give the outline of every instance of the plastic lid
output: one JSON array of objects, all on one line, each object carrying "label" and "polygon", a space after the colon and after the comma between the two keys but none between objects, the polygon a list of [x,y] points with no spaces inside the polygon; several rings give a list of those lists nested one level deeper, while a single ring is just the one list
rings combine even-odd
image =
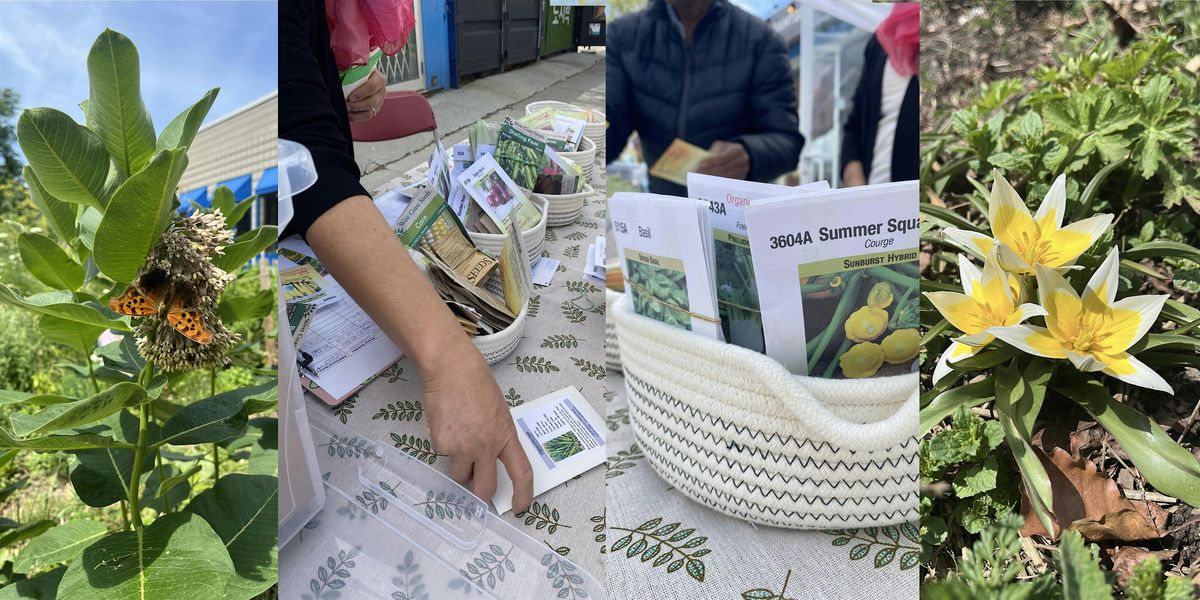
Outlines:
[{"label": "plastic lid", "polygon": [[318,176],[316,168],[311,155],[305,146],[289,140],[278,139],[279,182],[278,199],[290,199],[295,195],[302,192],[314,184]]}]

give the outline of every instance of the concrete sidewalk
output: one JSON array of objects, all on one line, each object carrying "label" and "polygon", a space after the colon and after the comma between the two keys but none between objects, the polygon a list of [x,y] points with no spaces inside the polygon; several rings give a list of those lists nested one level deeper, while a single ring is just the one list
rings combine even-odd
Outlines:
[{"label": "concrete sidewalk", "polygon": [[[509,116],[516,118],[523,116],[526,103],[543,100],[555,100],[575,104],[585,108],[604,109],[604,52],[600,51],[571,53],[542,60],[529,66],[475,80],[458,89],[435,93],[429,97],[438,125],[438,132],[447,148],[467,137],[466,127],[480,119],[498,122]],[[355,144],[355,155],[363,175],[362,184],[373,193],[386,189],[388,183],[409,169],[429,161],[433,135],[422,133],[410,137],[392,141]]]}]

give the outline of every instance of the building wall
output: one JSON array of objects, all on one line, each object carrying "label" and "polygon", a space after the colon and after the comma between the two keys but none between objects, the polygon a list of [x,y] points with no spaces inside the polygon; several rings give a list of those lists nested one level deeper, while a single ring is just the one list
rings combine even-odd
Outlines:
[{"label": "building wall", "polygon": [[252,174],[252,183],[256,187],[264,169],[277,165],[277,118],[278,100],[277,93],[273,93],[202,128],[188,151],[189,164],[179,184],[180,193],[207,186],[211,195],[215,183],[248,173]]}]

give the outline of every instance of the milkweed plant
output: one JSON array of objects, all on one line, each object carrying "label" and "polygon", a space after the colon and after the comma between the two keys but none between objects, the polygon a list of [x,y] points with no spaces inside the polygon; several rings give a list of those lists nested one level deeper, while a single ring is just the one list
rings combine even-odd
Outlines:
[{"label": "milkweed plant", "polygon": [[[0,301],[30,312],[44,338],[68,348],[80,364],[61,365],[91,383],[93,395],[79,397],[0,390],[0,466],[25,453],[60,453],[70,458],[70,486],[78,500],[92,509],[76,518],[0,519],[0,544],[12,558],[0,597],[85,598],[98,600],[210,598],[249,599],[268,591],[277,581],[276,516],[277,477],[274,370],[264,363],[262,319],[273,311],[274,291],[261,290],[249,296],[228,294],[225,286],[248,271],[242,267],[277,239],[275,226],[255,228],[234,237],[234,227],[254,201],[236,202],[228,188],[218,188],[211,207],[181,216],[176,191],[188,163],[187,152],[219,91],[215,87],[157,132],[141,96],[138,51],[127,37],[108,29],[99,35],[88,54],[89,96],[82,104],[86,126],[53,108],[28,108],[17,118],[17,140],[28,163],[21,176],[46,225],[27,228],[18,237],[19,258],[30,274],[50,291],[23,291],[0,281]],[[246,368],[255,384],[216,394],[216,370],[233,361]],[[187,398],[185,382],[212,377],[211,398]],[[106,516],[119,506],[120,527]]]},{"label": "milkweed plant", "polygon": [[[961,290],[950,285],[922,283],[926,298],[942,319],[927,332],[922,344],[947,331],[952,341],[936,361],[930,390],[923,395],[920,419],[922,435],[955,411],[994,402],[994,409],[1017,464],[1026,497],[1047,532],[1058,533],[1050,481],[1031,444],[1034,425],[1046,399],[1076,402],[1115,438],[1144,477],[1160,491],[1200,507],[1200,461],[1172,439],[1151,418],[1115,398],[1110,388],[1114,381],[1171,395],[1174,389],[1161,374],[1174,366],[1196,365],[1200,339],[1186,335],[1200,323],[1198,311],[1159,294],[1138,295],[1121,272],[1144,273],[1145,267],[1121,258],[1118,248],[1101,249],[1101,240],[1114,220],[1111,214],[1098,214],[1064,225],[1067,197],[1064,177],[1058,176],[1034,214],[1003,175],[995,172],[986,211],[987,226],[979,227],[962,220],[941,230],[945,238],[967,253],[958,255]],[[1170,332],[1151,333],[1166,310],[1179,326]],[[961,385],[968,374],[979,374]]]}]

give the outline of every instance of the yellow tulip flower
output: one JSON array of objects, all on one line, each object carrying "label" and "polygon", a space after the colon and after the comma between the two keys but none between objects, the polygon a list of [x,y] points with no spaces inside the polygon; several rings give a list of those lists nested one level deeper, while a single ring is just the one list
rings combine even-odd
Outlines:
[{"label": "yellow tulip flower", "polygon": [[1035,274],[1037,266],[1060,268],[1072,266],[1079,256],[1094,244],[1112,222],[1113,214],[1101,214],[1062,227],[1065,208],[1065,178],[1062,174],[1056,179],[1035,214],[1031,215],[1025,203],[1006,179],[997,173],[994,177],[989,203],[989,220],[994,238],[983,234],[954,228],[945,229],[946,236],[968,250],[986,257],[995,247],[1004,269],[1014,273]]},{"label": "yellow tulip flower", "polygon": [[857,310],[848,317],[844,326],[845,332],[848,338],[855,342],[864,342],[873,340],[882,334],[887,327],[888,313],[883,309],[868,305]]},{"label": "yellow tulip flower", "polygon": [[914,328],[907,328],[894,331],[883,339],[880,345],[884,354],[885,361],[891,364],[904,364],[917,356],[919,349],[919,332]]},{"label": "yellow tulip flower", "polygon": [[924,294],[944,317],[956,328],[966,335],[956,339],[939,359],[933,375],[935,383],[950,372],[953,362],[972,356],[994,340],[994,336],[988,331],[995,326],[1015,325],[1029,318],[1045,314],[1045,310],[1033,303],[1018,304],[1020,297],[1020,287],[1013,277],[1000,268],[996,247],[991,247],[981,272],[965,255],[959,255],[958,265],[964,293],[942,291],[928,292]]},{"label": "yellow tulip flower", "polygon": [[1039,266],[1037,272],[1038,289],[1047,327],[1016,325],[990,328],[989,332],[998,338],[1028,353],[1049,358],[1067,358],[1082,372],[1099,371],[1131,384],[1173,394],[1173,390],[1159,374],[1128,353],[1127,349],[1143,337],[1155,322],[1168,296],[1164,295],[1130,296],[1114,302],[1118,280],[1118,253],[1114,248],[1090,279],[1081,298],[1058,271]]},{"label": "yellow tulip flower", "polygon": [[860,378],[873,376],[883,363],[884,355],[881,345],[871,342],[862,342],[854,345],[839,357],[839,364],[845,377],[850,378]]}]

